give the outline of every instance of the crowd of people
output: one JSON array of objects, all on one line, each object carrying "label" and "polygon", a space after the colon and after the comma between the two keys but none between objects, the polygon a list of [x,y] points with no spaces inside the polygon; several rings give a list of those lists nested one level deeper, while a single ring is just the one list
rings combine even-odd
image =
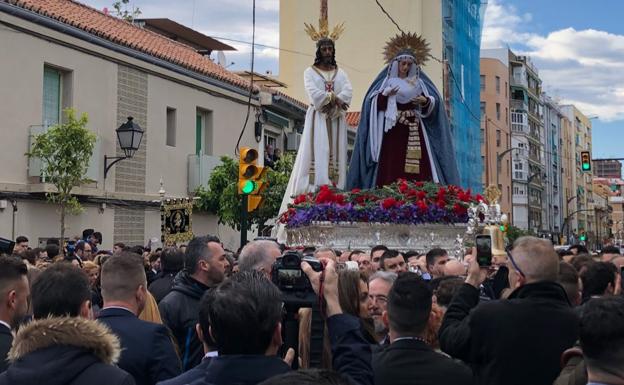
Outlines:
[{"label": "crowd of people", "polygon": [[525,236],[515,241],[505,257],[497,257],[489,267],[480,266],[472,249],[460,260],[450,257],[444,249],[435,248],[425,252],[392,250],[380,244],[369,250],[341,251],[323,247],[298,250],[302,260],[295,273],[307,277],[315,302],[295,305],[275,273],[286,247],[270,239],[256,239],[235,253],[225,250],[217,236],[199,236],[182,246],[159,249],[115,244],[113,251],[101,250],[102,234],[89,230],[61,246],[52,240],[43,248],[30,249],[27,237],[17,237],[12,255],[0,255],[0,384],[264,384],[381,384],[602,384],[624,384],[624,303],[621,274],[624,258],[617,247],[607,247],[594,256],[579,244],[558,253],[548,240]]}]

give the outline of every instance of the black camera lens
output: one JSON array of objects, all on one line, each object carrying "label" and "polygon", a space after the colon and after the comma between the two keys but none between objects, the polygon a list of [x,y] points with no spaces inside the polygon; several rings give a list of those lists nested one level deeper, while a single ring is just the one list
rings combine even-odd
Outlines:
[{"label": "black camera lens", "polygon": [[301,263],[301,257],[299,253],[295,251],[293,253],[292,251],[284,254],[282,258],[282,264],[284,267],[295,268],[299,268]]}]

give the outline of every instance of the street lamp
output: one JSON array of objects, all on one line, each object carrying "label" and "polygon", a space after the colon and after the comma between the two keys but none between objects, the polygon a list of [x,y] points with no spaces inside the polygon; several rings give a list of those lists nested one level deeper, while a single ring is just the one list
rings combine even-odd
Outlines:
[{"label": "street lamp", "polygon": [[512,147],[502,152],[501,154],[497,155],[497,160],[496,158],[497,164],[497,170],[496,168],[497,174],[496,183],[498,188],[499,183],[499,179],[501,167],[501,163],[503,156],[510,152],[514,150],[521,150],[521,148],[517,147]]},{"label": "street lamp", "polygon": [[[128,117],[126,122],[121,125],[116,131],[120,147],[124,153],[124,156],[114,157],[105,156],[104,173],[104,181],[106,178],[108,172],[112,166],[123,159],[132,158],[135,153],[139,148],[144,132],[142,128],[137,123],[133,122],[133,117]],[[110,164],[107,163],[112,160]]]}]

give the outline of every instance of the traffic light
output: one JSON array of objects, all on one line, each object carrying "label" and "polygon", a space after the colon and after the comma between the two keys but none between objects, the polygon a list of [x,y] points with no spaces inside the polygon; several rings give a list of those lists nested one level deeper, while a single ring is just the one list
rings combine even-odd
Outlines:
[{"label": "traffic light", "polygon": [[239,166],[239,172],[238,191],[239,195],[248,195],[253,193],[256,189],[255,182],[253,178],[258,172],[258,168],[257,164],[258,154],[257,150],[246,147],[240,149]]},{"label": "traffic light", "polygon": [[583,172],[586,172],[591,171],[591,156],[589,151],[582,151],[581,154],[581,168]]},{"label": "traffic light", "polygon": [[265,184],[263,180],[267,170],[265,167],[257,166],[258,154],[257,150],[248,147],[244,147],[240,149],[239,168],[239,172],[238,191],[239,195],[247,195],[247,211],[251,212],[258,208],[262,201],[260,194]]},{"label": "traffic light", "polygon": [[585,241],[587,240],[587,236],[585,234],[581,234],[579,238],[580,241]]}]

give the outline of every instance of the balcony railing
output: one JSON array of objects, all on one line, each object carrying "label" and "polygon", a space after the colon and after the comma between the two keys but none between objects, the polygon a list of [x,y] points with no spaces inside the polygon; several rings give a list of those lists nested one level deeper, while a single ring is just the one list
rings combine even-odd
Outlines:
[{"label": "balcony railing", "polygon": [[521,72],[515,72],[511,78],[511,84],[515,86],[519,86],[523,87],[528,88],[528,82],[526,78],[526,73],[523,73],[523,71]]},{"label": "balcony railing", "polygon": [[528,199],[527,195],[517,194],[513,194],[512,197],[514,206],[515,205],[528,205]]},{"label": "balcony railing", "polygon": [[[84,177],[97,182],[99,179],[100,172],[102,168],[101,163],[102,159],[100,154],[101,142],[101,138],[98,134],[94,147],[87,171]],[[34,158],[28,158],[28,177],[40,178],[40,182],[45,182],[45,178],[42,173],[42,169],[44,166],[43,161],[39,158],[32,157]],[[35,136],[45,133],[50,126],[46,125],[33,125],[29,127],[29,141],[28,146],[31,150]]]},{"label": "balcony railing", "polygon": [[511,99],[510,103],[511,102],[510,106],[512,110],[519,110],[526,111],[528,110],[528,106],[526,102],[524,100],[512,99]]}]

